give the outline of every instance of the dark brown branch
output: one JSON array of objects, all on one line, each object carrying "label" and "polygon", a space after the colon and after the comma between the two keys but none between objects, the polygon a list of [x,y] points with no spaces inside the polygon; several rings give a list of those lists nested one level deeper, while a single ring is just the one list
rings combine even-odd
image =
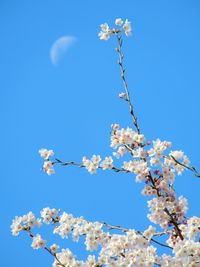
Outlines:
[{"label": "dark brown branch", "polygon": [[174,226],[176,233],[180,238],[182,240],[184,240],[184,238],[182,234],[180,229],[179,228],[177,223],[173,216],[166,207],[164,210],[166,214],[170,217],[170,221]]}]

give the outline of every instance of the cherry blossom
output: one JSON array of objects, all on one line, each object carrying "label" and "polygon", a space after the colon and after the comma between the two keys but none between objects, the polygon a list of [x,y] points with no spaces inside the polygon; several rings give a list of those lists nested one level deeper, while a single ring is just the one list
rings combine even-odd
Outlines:
[{"label": "cherry blossom", "polygon": [[[124,90],[119,96],[121,100],[127,103],[134,127],[127,126],[123,127],[116,123],[111,125],[110,145],[114,159],[109,154],[103,157],[94,154],[91,158],[84,156],[80,164],[73,161],[63,161],[54,156],[54,151],[43,148],[38,151],[43,160],[42,170],[49,175],[54,174],[56,165],[66,166],[71,165],[86,169],[91,174],[95,174],[98,169],[105,171],[123,172],[132,177],[134,173],[136,181],[143,183],[142,194],[150,199],[146,202],[150,213],[146,214],[152,224],[142,231],[134,229],[127,229],[121,226],[111,225],[105,222],[89,221],[82,217],[76,217],[69,213],[54,208],[46,207],[42,209],[38,218],[31,212],[14,218],[11,225],[11,231],[14,236],[19,235],[21,231],[27,232],[32,241],[31,248],[36,249],[44,249],[54,258],[53,267],[132,267],[151,267],[155,266],[168,267],[200,267],[200,218],[196,216],[187,218],[188,202],[185,197],[176,194],[175,185],[176,175],[180,176],[186,170],[191,170],[198,178],[200,175],[194,167],[190,166],[190,161],[182,150],[172,150],[172,142],[159,139],[148,140],[140,129],[130,96],[123,63],[124,55],[122,51],[122,33],[129,37],[132,33],[131,23],[127,18],[124,23],[121,18],[116,18],[115,23],[116,28],[112,28],[106,23],[100,25],[101,29],[98,37],[102,40],[107,40],[112,36],[116,37],[118,45],[116,49]],[[85,249],[90,253],[86,260],[78,259],[69,248],[61,248],[56,244],[47,247],[47,243],[37,232],[35,235],[36,228],[45,225],[52,225],[52,233],[59,236],[63,239],[71,238],[75,242],[84,242]],[[158,245],[166,248],[166,253],[162,254],[158,252]],[[159,236],[163,236],[164,242],[159,240]],[[117,159],[125,157],[123,162]],[[162,229],[161,233],[156,229]]]}]

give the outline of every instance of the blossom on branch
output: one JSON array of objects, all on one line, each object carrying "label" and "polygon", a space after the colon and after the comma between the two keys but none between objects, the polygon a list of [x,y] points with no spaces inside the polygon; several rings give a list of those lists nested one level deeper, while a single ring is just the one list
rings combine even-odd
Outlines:
[{"label": "blossom on branch", "polygon": [[54,151],[52,150],[48,150],[43,148],[39,150],[39,152],[40,156],[46,160],[48,160],[50,156],[53,156],[54,155]]},{"label": "blossom on branch", "polygon": [[[124,55],[122,51],[122,31],[126,36],[130,36],[132,32],[131,23],[127,18],[124,23],[120,17],[115,20],[116,28],[112,28],[106,23],[100,25],[101,29],[98,37],[102,40],[108,40],[112,35],[115,36],[118,44],[116,51],[118,55],[118,63],[121,73],[121,77],[124,87],[124,92],[119,94],[120,98],[125,101],[128,105],[134,128],[129,127],[121,128],[119,124],[112,124],[111,127],[110,147],[114,150],[113,155],[118,159],[125,156],[127,159],[121,163],[117,168],[111,156],[107,156],[102,160],[100,155],[93,155],[92,158],[82,157],[82,163],[77,163],[73,161],[63,161],[57,158],[53,159],[49,159],[54,156],[54,151],[43,148],[39,150],[39,154],[44,160],[42,170],[49,175],[54,174],[54,164],[65,166],[72,165],[86,169],[91,174],[95,174],[98,169],[114,171],[118,173],[123,172],[131,175],[135,174],[136,182],[143,182],[144,186],[142,190],[142,194],[152,198],[147,203],[149,210],[148,219],[163,230],[159,232],[151,225],[143,231],[139,231],[134,229],[126,229],[121,226],[113,226],[103,222],[89,221],[82,217],[75,217],[71,214],[64,212],[61,215],[60,210],[47,207],[42,209],[38,218],[31,212],[23,216],[17,216],[13,221],[11,227],[12,234],[16,236],[22,231],[26,231],[32,240],[31,248],[36,249],[43,248],[54,257],[53,267],[139,267],[143,266],[148,267],[158,266],[163,267],[200,267],[200,244],[199,240],[200,232],[200,218],[195,216],[188,218],[186,215],[188,208],[188,204],[187,199],[182,196],[177,196],[174,186],[176,174],[181,175],[184,170],[188,169],[194,172],[197,177],[200,177],[195,168],[190,166],[190,162],[187,156],[180,150],[168,151],[172,148],[172,143],[168,141],[161,141],[158,137],[156,140],[146,141],[145,135],[141,132],[130,96],[127,82],[125,76],[125,69],[123,65],[123,61]],[[79,260],[70,249],[60,249],[59,245],[53,244],[48,248],[45,241],[40,234],[34,234],[35,228],[44,224],[53,226],[53,234],[59,235],[62,239],[71,238],[75,242],[84,241],[85,249],[91,253],[85,260]],[[159,245],[167,249],[168,256],[165,252],[162,256],[156,249]],[[164,243],[159,240],[160,236],[165,238]]]},{"label": "blossom on branch", "polygon": [[100,25],[101,29],[101,30],[98,35],[101,41],[102,40],[109,40],[111,35],[113,34],[117,34],[123,31],[124,31],[126,36],[130,36],[132,33],[131,22],[127,19],[126,18],[125,22],[123,26],[123,20],[121,18],[117,18],[115,21],[115,25],[119,27],[117,28],[110,29],[109,25],[106,23]]},{"label": "blossom on branch", "polygon": [[46,245],[46,241],[42,239],[41,235],[37,234],[37,235],[33,237],[33,240],[31,246],[34,250],[35,249],[44,248]]}]

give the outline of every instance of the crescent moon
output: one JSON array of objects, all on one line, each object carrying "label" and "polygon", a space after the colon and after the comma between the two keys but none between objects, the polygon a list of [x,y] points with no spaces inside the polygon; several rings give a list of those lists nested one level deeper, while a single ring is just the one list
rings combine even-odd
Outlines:
[{"label": "crescent moon", "polygon": [[50,58],[53,65],[57,65],[61,59],[72,45],[77,41],[77,38],[73,36],[63,36],[59,38],[52,44],[50,51]]}]

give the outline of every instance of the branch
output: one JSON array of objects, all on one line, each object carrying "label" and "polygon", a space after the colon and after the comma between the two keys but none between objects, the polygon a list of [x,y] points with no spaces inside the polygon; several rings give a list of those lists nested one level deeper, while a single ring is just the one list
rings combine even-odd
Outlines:
[{"label": "branch", "polygon": [[[178,224],[167,208],[165,208],[164,211],[169,215],[171,223],[174,225],[174,228],[177,234],[180,238],[182,240],[184,239],[181,233],[181,231],[178,226]],[[63,166],[65,166],[72,165],[77,166],[80,168],[85,168],[85,166],[81,164],[74,162],[75,161],[64,162],[56,158],[55,159],[56,161],[52,163],[55,164],[59,164]],[[156,190],[158,198],[159,197],[163,196],[162,195],[159,190],[156,186],[156,185],[150,172],[148,178],[149,178],[152,185],[155,190]],[[131,171],[124,170],[126,169],[120,168],[112,167],[111,171],[112,170],[116,172],[125,172],[127,173]],[[152,241],[162,246],[170,248],[172,248],[159,242],[153,239],[152,240]],[[121,227],[115,226],[116,227],[111,229],[116,229],[124,231],[127,230]],[[100,166],[97,167],[100,169],[102,169],[102,167]],[[129,150],[130,152],[130,149]],[[107,225],[108,227],[108,224]],[[117,227],[119,228],[116,228]]]},{"label": "branch", "polygon": [[196,169],[196,168],[192,166],[192,167],[186,165],[180,162],[171,155],[169,156],[179,165],[180,165],[193,172],[196,177],[200,178],[200,174]]},{"label": "branch", "polygon": [[[103,225],[109,229],[111,230],[116,229],[126,233],[127,231],[128,233],[129,229],[124,228],[120,226],[113,226],[105,222],[103,222]],[[173,248],[158,241],[153,238],[152,237],[150,241],[155,243],[161,246],[171,249],[173,249]],[[169,234],[164,232],[158,232],[160,233],[155,233],[154,236],[161,236],[165,234]],[[149,239],[145,237],[141,231],[136,230],[136,232],[140,235],[141,235],[147,240]]]},{"label": "branch", "polygon": [[[59,164],[63,166],[73,165],[78,167],[81,168],[86,168],[83,164],[77,163],[73,161],[69,161],[65,162],[57,158],[56,157],[54,162],[52,162],[53,165],[58,164]],[[115,172],[124,172],[128,173],[131,172],[122,168],[120,168],[112,167],[111,170],[113,170]],[[100,166],[98,166],[98,169],[104,169]]]},{"label": "branch", "polygon": [[131,102],[129,91],[125,76],[125,69],[123,65],[123,60],[124,56],[122,52],[122,39],[121,34],[120,36],[118,32],[116,32],[115,35],[117,39],[118,43],[118,47],[116,49],[119,58],[118,63],[120,67],[121,72],[121,76],[126,93],[126,99],[124,99],[128,102],[129,106],[130,113],[131,115],[138,134],[140,134],[140,130],[139,126],[137,122],[137,117],[135,115],[132,103]]},{"label": "branch", "polygon": [[[114,226],[109,224],[105,222],[99,222],[103,224],[103,226],[104,226],[110,230],[115,230],[113,229],[119,230],[125,233],[129,231],[131,229],[127,229],[121,226],[117,225]],[[158,241],[153,238],[152,237],[150,241],[155,243],[161,246],[171,249],[173,249],[173,248]],[[170,234],[170,231],[166,232],[166,231],[164,232],[158,232],[153,234],[153,236],[161,236],[166,234]],[[59,217],[55,217],[57,218],[55,219],[52,218],[52,223],[54,224],[59,222],[60,221]],[[141,231],[135,230],[137,234],[141,235],[147,240],[149,239],[145,237]],[[88,223],[90,222],[88,221],[87,221]],[[73,232],[73,229],[72,230]]]},{"label": "branch", "polygon": [[[58,258],[57,259],[56,253],[53,253],[49,248],[45,246],[45,247],[42,248],[45,250],[56,259],[60,266],[65,267],[67,266],[63,264],[62,264]],[[23,230],[27,232],[28,232],[29,235],[32,239],[34,236],[32,232],[31,233],[31,228],[29,227],[24,227]]]},{"label": "branch", "polygon": [[[115,33],[118,42],[118,46],[116,49],[117,52],[119,57],[118,63],[120,67],[121,72],[121,76],[126,93],[126,99],[125,99],[129,104],[130,113],[133,119],[133,122],[136,128],[138,134],[140,134],[140,129],[137,122],[137,118],[134,112],[132,103],[131,102],[129,91],[125,76],[125,69],[123,66],[123,60],[124,56],[122,52],[122,43],[123,45],[121,34],[120,36],[118,32]],[[170,213],[166,207],[165,211],[169,216],[174,227],[177,233],[181,240],[183,240],[184,239],[179,228],[177,223],[173,217]],[[151,174],[150,172],[149,177],[151,182],[153,186],[156,189],[157,195],[159,198],[161,195],[155,184]],[[188,167],[178,162],[174,159],[177,163],[193,171],[197,177],[200,177],[200,175],[196,170],[194,167]],[[132,155],[132,150],[131,152],[129,148],[129,150]]]},{"label": "branch", "polygon": [[171,222],[174,226],[176,233],[180,238],[182,240],[184,240],[184,238],[182,234],[180,228],[179,230],[178,224],[171,213],[169,211],[166,207],[164,210],[166,214],[170,217],[171,221]]}]

